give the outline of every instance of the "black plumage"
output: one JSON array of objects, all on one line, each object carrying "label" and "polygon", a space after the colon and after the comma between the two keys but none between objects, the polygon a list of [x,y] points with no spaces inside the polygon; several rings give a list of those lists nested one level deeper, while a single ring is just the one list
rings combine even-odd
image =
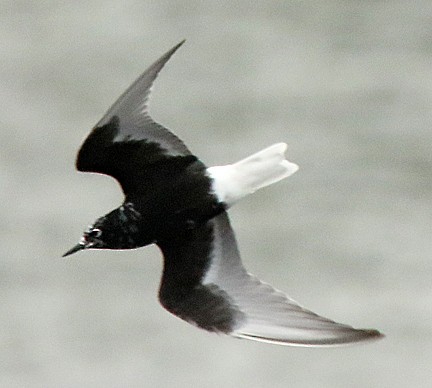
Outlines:
[{"label": "black plumage", "polygon": [[382,335],[377,331],[356,329],[324,318],[303,308],[283,294],[248,274],[243,267],[226,210],[239,198],[296,172],[297,166],[286,161],[283,156],[286,147],[283,143],[272,146],[234,165],[208,168],[170,131],[152,120],[148,113],[148,99],[152,85],[161,69],[173,54],[185,42],[180,42],[146,70],[119,98],[92,130],[79,151],[76,163],[77,170],[111,175],[120,183],[125,196],[124,203],[118,208],[98,219],[90,226],[76,246],[67,252],[65,256],[83,249],[130,249],[156,243],[164,254],[164,266],[159,296],[162,305],[175,315],[206,330],[225,333],[238,337],[290,345],[331,345],[377,338]]}]

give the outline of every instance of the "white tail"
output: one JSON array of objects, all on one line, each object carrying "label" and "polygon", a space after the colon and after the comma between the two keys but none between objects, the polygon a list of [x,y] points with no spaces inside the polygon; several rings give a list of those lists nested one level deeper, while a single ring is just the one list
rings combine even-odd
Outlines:
[{"label": "white tail", "polygon": [[220,201],[225,203],[229,206],[243,197],[293,174],[298,170],[298,166],[286,160],[284,154],[287,148],[286,143],[277,143],[246,158],[236,163],[230,165],[210,167],[206,170],[213,181],[212,189]]}]

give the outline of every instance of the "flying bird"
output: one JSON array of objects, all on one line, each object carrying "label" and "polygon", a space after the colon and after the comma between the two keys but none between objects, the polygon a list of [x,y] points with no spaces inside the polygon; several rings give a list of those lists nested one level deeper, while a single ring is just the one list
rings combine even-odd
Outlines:
[{"label": "flying bird", "polygon": [[159,292],[159,301],[168,311],[186,321],[208,331],[227,334],[235,337],[286,345],[313,346],[328,346],[374,339],[382,336],[377,330],[359,329],[327,319],[304,308],[284,294],[250,274],[243,267],[234,233],[226,211],[241,198],[293,174],[299,167],[285,159],[286,143],[275,144],[236,163],[209,168],[193,154],[179,138],[166,128],[152,119],[148,112],[148,100],[153,83],[163,66],[184,42],[182,41],[157,60],[123,93],[91,131],[78,152],[76,166],[79,171],[105,174],[117,179],[126,198],[121,206],[96,220],[84,233],[79,243],[63,255],[66,256],[84,249],[132,249],[156,243],[164,257],[163,273]]}]

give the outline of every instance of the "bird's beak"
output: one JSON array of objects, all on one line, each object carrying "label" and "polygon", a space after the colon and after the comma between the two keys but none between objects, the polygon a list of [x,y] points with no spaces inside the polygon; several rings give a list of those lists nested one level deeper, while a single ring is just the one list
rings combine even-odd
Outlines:
[{"label": "bird's beak", "polygon": [[65,257],[72,254],[77,252],[86,248],[86,245],[82,243],[79,243],[65,253],[62,257]]}]

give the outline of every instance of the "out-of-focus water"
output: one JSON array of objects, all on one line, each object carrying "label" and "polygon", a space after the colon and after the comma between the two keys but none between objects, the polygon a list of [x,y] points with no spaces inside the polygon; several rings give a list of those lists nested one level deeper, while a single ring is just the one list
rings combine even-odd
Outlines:
[{"label": "out-of-focus water", "polygon": [[[5,387],[402,387],[429,387],[432,375],[432,128],[432,3],[428,1],[327,1],[293,2],[273,0],[254,4],[248,1],[74,1],[4,1],[0,3],[0,143],[0,237],[0,386]],[[64,260],[59,257],[79,239],[83,227],[119,204],[123,197],[115,182],[107,177],[74,172],[74,158],[82,140],[112,102],[146,66],[184,37],[188,40],[163,71],[154,90],[151,106],[153,116],[178,134],[208,164],[232,162],[279,140],[289,143],[288,157],[301,166],[296,175],[239,203],[230,213],[248,269],[318,313],[357,327],[377,327],[388,336],[378,343],[331,349],[300,349],[241,341],[202,332],[168,314],[158,305],[156,296],[161,268],[161,256],[155,247],[126,252],[85,252]]]}]

